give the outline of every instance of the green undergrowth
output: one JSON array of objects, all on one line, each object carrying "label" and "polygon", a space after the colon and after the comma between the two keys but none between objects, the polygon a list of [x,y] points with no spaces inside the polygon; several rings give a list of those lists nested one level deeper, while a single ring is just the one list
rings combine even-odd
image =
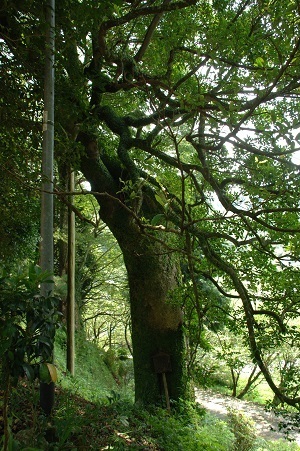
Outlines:
[{"label": "green undergrowth", "polygon": [[77,334],[76,339],[75,375],[71,376],[66,369],[66,334],[61,329],[56,335],[56,339],[54,351],[54,357],[58,372],[58,382],[60,386],[74,394],[80,393],[81,396],[88,400],[93,401],[97,400],[109,395],[113,391],[118,390],[118,385],[107,365],[104,363],[103,352],[96,344],[86,341],[83,334]]},{"label": "green undergrowth", "polygon": [[234,436],[225,423],[207,420],[202,409],[191,404],[183,402],[174,407],[171,415],[165,410],[158,408],[149,411],[139,408],[131,402],[116,398],[92,402],[59,387],[56,388],[56,405],[52,418],[45,418],[38,409],[38,391],[33,392],[32,387],[22,383],[14,393],[11,401],[12,431],[11,449],[33,451],[41,450],[48,451],[71,450],[102,450],[106,449],[117,450],[133,449],[138,450],[206,450],[211,451],[216,450],[233,451]]},{"label": "green undergrowth", "polygon": [[23,382],[13,393],[10,411],[12,419],[11,423],[12,437],[10,449],[23,451],[98,450],[121,450],[192,451],[295,451],[300,449],[295,445],[282,442],[269,443],[257,440],[250,425],[239,415],[232,414],[230,425],[207,414],[198,406],[184,401],[172,406],[171,414],[161,408],[153,408],[147,411],[117,396],[92,402],[59,386],[56,387],[56,403],[54,412],[51,418],[44,417],[38,408],[38,389]]},{"label": "green undergrowth", "polygon": [[243,416],[232,412],[228,423],[209,415],[198,405],[184,401],[172,404],[171,413],[157,406],[146,410],[134,404],[132,397],[132,387],[128,382],[120,384],[121,379],[116,380],[118,364],[118,358],[112,361],[112,355],[108,355],[114,370],[114,377],[104,362],[105,356],[94,344],[87,342],[82,338],[77,340],[76,363],[76,374],[73,378],[66,374],[64,366],[65,356],[65,342],[63,334],[57,336],[55,358],[60,376],[56,386],[55,405],[52,417],[45,417],[39,408],[39,384],[29,384],[26,380],[20,381],[18,387],[12,391],[9,410],[11,436],[8,450],[17,451],[46,451],[115,450],[200,451],[295,451],[300,449],[294,444],[279,442],[270,443],[258,440],[253,432],[253,428]]}]

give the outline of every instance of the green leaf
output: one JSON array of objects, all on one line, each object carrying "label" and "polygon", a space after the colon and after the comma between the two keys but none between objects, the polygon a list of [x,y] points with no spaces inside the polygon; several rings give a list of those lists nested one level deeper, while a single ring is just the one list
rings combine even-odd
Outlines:
[{"label": "green leaf", "polygon": [[28,380],[32,382],[34,379],[34,370],[31,365],[27,364],[28,363],[23,363],[22,366],[23,369],[25,374],[28,379]]},{"label": "green leaf", "polygon": [[42,343],[48,347],[52,348],[53,345],[52,340],[51,340],[47,337],[41,336],[40,335],[38,339],[40,343]]},{"label": "green leaf", "polygon": [[51,382],[51,378],[48,367],[46,363],[42,363],[39,368],[39,377],[41,382],[49,383]]},{"label": "green leaf", "polygon": [[265,62],[263,58],[261,57],[257,57],[255,60],[255,66],[259,67],[263,67],[265,66]]},{"label": "green leaf", "polygon": [[159,204],[165,208],[167,201],[166,197],[162,194],[164,193],[159,193],[161,194],[155,194],[155,198]]},{"label": "green leaf", "polygon": [[165,216],[162,214],[158,214],[154,216],[151,221],[151,225],[155,226],[161,224],[165,222]]},{"label": "green leaf", "polygon": [[50,383],[50,382],[54,382],[54,384],[57,380],[57,371],[55,365],[54,365],[50,363],[42,363],[39,368],[39,375],[41,382]]},{"label": "green leaf", "polygon": [[50,363],[46,363],[50,375],[51,381],[55,383],[56,381],[57,383],[57,370],[55,365]]}]

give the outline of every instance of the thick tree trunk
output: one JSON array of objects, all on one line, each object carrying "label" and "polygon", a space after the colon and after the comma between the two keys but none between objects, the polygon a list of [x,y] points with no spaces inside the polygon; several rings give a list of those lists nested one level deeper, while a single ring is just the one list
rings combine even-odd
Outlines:
[{"label": "thick tree trunk", "polygon": [[172,255],[164,254],[164,249],[143,241],[143,254],[134,251],[130,253],[124,252],[124,258],[128,273],[130,292],[132,331],[132,340],[134,360],[135,384],[135,391],[136,401],[149,404],[158,402],[164,393],[162,382],[162,374],[155,372],[153,357],[159,352],[163,352],[170,356],[170,368],[166,375],[170,399],[177,400],[185,395],[185,381],[184,344],[182,326],[182,312],[171,297],[171,292],[178,284],[176,263]]},{"label": "thick tree trunk", "polygon": [[106,218],[107,222],[115,236],[123,252],[124,261],[127,269],[130,295],[132,330],[132,341],[134,364],[135,386],[135,401],[145,405],[166,402],[162,374],[155,372],[153,357],[160,352],[166,353],[170,357],[171,371],[166,372],[166,377],[170,399],[176,400],[187,395],[186,384],[184,337],[182,327],[182,313],[178,299],[174,299],[171,292],[178,286],[179,278],[179,268],[177,260],[174,254],[168,252],[165,247],[142,234],[131,218],[127,217],[127,213],[120,211],[115,213],[114,222]]},{"label": "thick tree trunk", "polygon": [[[186,397],[185,349],[182,326],[182,313],[179,302],[171,298],[172,291],[179,285],[179,266],[175,255],[159,242],[144,234],[140,229],[128,208],[129,204],[121,190],[117,164],[113,165],[110,161],[103,162],[99,157],[97,144],[85,135],[80,135],[80,140],[86,147],[86,157],[82,159],[82,170],[91,184],[92,190],[100,206],[100,217],[108,226],[119,243],[127,270],[129,283],[132,327],[132,341],[134,365],[136,401],[145,405],[161,403],[165,396],[165,392],[162,380],[162,374],[157,374],[154,367],[153,358],[158,352],[163,352],[169,355],[172,370],[165,373],[170,398],[176,400],[182,397]],[[153,215],[157,213],[153,199],[145,192],[141,195],[143,203],[143,214]],[[162,232],[160,239],[167,238]]]}]

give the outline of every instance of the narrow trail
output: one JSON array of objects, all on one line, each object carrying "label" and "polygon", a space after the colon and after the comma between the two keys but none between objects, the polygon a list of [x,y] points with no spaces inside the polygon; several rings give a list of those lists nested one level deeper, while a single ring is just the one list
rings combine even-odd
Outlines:
[{"label": "narrow trail", "polygon": [[[278,425],[281,420],[281,418],[276,417],[272,412],[266,412],[262,406],[252,402],[236,399],[229,396],[219,394],[207,389],[196,389],[196,401],[206,409],[210,413],[225,421],[227,416],[227,410],[229,407],[242,412],[254,421],[258,437],[259,436],[268,440],[274,440],[285,439],[284,433],[279,431]],[[290,438],[294,440],[300,447],[300,428],[299,431],[290,434]]]}]

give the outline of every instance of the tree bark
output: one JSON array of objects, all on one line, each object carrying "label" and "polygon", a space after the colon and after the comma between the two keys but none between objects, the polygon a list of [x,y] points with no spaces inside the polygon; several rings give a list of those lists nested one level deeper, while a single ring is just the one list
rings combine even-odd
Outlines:
[{"label": "tree bark", "polygon": [[154,368],[153,357],[159,352],[164,352],[170,356],[171,366],[171,371],[166,374],[167,381],[170,398],[176,400],[185,396],[184,343],[182,327],[182,313],[180,308],[171,301],[171,293],[178,283],[178,273],[177,266],[174,256],[167,254],[158,246],[141,237],[137,246],[137,240],[133,244],[119,240],[119,244],[124,249],[123,253],[129,281],[131,310],[133,355],[134,359],[135,385],[135,400],[144,404],[156,403],[162,397],[163,389],[161,375],[155,373]]},{"label": "tree bark", "polygon": [[[108,226],[117,240],[122,251],[125,265],[127,269],[130,294],[130,298],[132,329],[132,341],[135,383],[135,396],[136,402],[146,405],[161,403],[164,398],[164,389],[161,375],[154,372],[153,356],[160,351],[170,355],[171,367],[172,371],[166,373],[168,388],[170,399],[176,400],[187,395],[187,382],[185,368],[185,350],[182,326],[182,312],[178,300],[171,299],[171,292],[178,286],[180,275],[178,261],[174,253],[170,253],[161,243],[144,234],[140,229],[122,197],[124,193],[120,193],[119,178],[113,177],[113,171],[108,169],[108,165],[104,166],[96,151],[96,143],[83,139],[88,154],[82,160],[82,170],[89,181],[94,192],[100,207],[100,217]],[[148,203],[148,210],[150,202],[145,193],[143,200],[144,205]]]},{"label": "tree bark", "polygon": [[178,286],[179,278],[179,269],[176,256],[168,252],[162,245],[143,235],[128,212],[119,207],[111,206],[106,214],[107,209],[103,207],[103,201],[101,202],[101,217],[107,224],[116,238],[123,253],[124,262],[127,270],[130,295],[131,318],[132,324],[132,340],[135,382],[135,401],[144,405],[160,403],[164,396],[161,374],[155,374],[153,360],[154,355],[161,351],[170,356],[172,371],[166,374],[169,393],[171,399],[176,400],[186,396],[186,387],[184,350],[184,340],[182,326],[182,311],[175,299],[171,299],[172,291]]}]

